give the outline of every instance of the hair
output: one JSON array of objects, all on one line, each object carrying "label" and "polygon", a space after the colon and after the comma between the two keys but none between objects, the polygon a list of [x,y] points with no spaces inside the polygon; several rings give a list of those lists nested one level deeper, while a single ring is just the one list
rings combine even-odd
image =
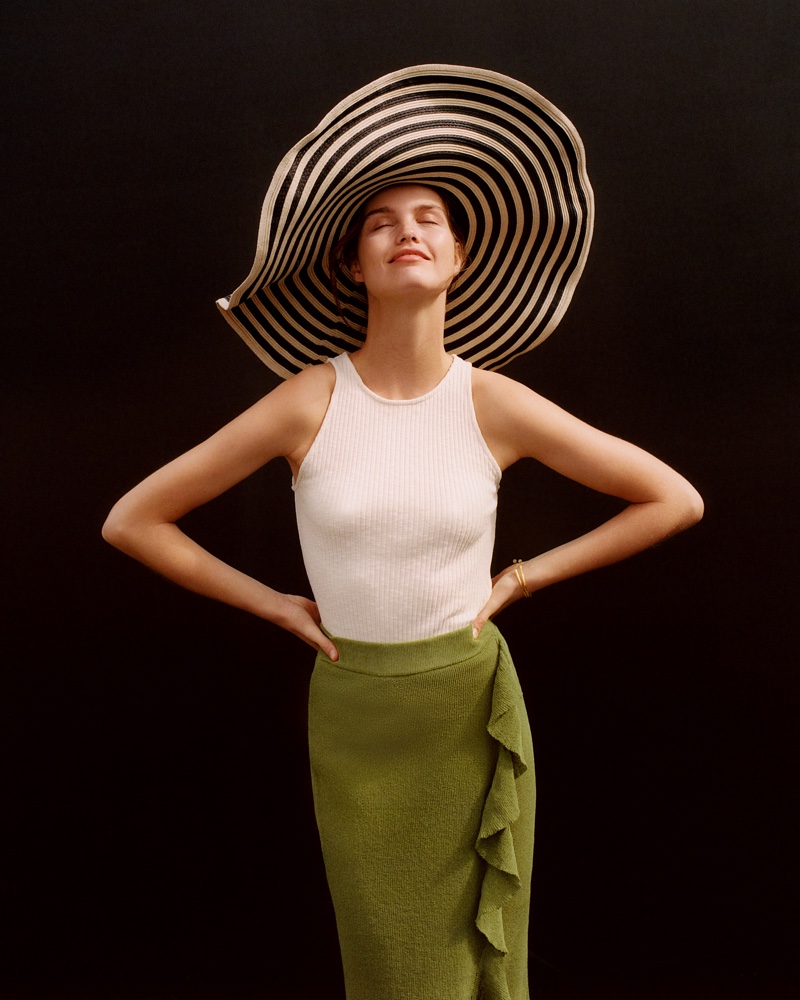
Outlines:
[{"label": "hair", "polygon": [[[332,247],[328,254],[327,267],[337,311],[341,319],[349,326],[353,326],[344,314],[339,297],[340,282],[343,277],[348,283],[353,281],[350,266],[357,256],[358,244],[364,223],[367,205],[374,195],[370,195],[358,208],[348,228],[340,238]],[[455,242],[463,257],[462,269],[451,283],[448,292],[452,289],[469,263],[469,258],[465,251],[468,228],[466,214],[460,204],[447,192],[434,185],[418,182],[432,189],[442,200],[447,221]],[[401,186],[392,184],[386,187]]]}]

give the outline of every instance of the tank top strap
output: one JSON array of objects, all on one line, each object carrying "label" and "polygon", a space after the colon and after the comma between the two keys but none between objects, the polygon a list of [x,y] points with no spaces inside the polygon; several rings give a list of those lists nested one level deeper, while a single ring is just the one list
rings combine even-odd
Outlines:
[{"label": "tank top strap", "polygon": [[331,364],[335,370],[336,374],[336,387],[342,387],[357,388],[360,379],[350,358],[349,354],[343,353],[329,359],[327,363]]},{"label": "tank top strap", "polygon": [[445,387],[456,395],[469,404],[470,410],[472,407],[472,377],[471,375],[472,365],[457,355],[452,355],[453,359],[452,365],[452,369],[450,373],[449,385]]}]

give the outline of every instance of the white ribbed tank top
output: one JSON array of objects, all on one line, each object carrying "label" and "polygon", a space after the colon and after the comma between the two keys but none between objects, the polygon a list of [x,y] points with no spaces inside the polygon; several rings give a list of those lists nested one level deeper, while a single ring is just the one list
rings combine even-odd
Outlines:
[{"label": "white ribbed tank top", "polygon": [[364,641],[397,642],[431,637],[468,626],[490,596],[497,495],[501,472],[479,429],[472,402],[471,365],[455,355],[447,375],[431,392],[411,400],[389,400],[377,395],[364,385],[347,353],[332,359],[337,378],[326,416],[294,482],[298,528],[307,573],[325,627],[332,635]]}]

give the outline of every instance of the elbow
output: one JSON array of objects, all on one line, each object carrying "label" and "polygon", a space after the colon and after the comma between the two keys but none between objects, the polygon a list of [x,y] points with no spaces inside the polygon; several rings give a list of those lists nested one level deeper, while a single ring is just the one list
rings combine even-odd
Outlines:
[{"label": "elbow", "polygon": [[141,560],[148,549],[152,546],[154,538],[158,539],[162,527],[168,522],[160,518],[134,495],[133,491],[121,498],[110,511],[101,529],[102,538],[114,547],[127,554]]},{"label": "elbow", "polygon": [[696,524],[702,519],[704,512],[704,502],[701,495],[691,484],[684,480],[679,501],[679,512],[676,531],[682,531]]},{"label": "elbow", "polygon": [[119,514],[115,505],[108,515],[102,527],[101,532],[103,539],[116,548],[122,548],[124,544],[124,520]]},{"label": "elbow", "polygon": [[121,551],[129,552],[136,534],[135,527],[131,518],[126,511],[123,498],[110,511],[101,529],[101,533],[104,540]]},{"label": "elbow", "polygon": [[690,525],[696,524],[703,518],[704,512],[704,502],[702,497],[693,487],[692,489],[693,497],[691,507],[691,516]]}]

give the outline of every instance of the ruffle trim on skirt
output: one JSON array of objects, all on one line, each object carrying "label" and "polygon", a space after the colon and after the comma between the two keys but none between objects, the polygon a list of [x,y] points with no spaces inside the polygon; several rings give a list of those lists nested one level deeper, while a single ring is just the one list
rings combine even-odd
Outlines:
[{"label": "ruffle trim on skirt", "polygon": [[520,889],[521,885],[511,826],[521,815],[515,780],[529,768],[524,752],[520,689],[508,650],[501,638],[498,653],[498,661],[493,690],[491,716],[486,728],[499,746],[497,762],[491,786],[484,804],[480,829],[474,850],[487,862],[475,924],[486,940],[481,956],[478,1000],[511,1000],[503,958],[508,952],[504,933],[503,908]]}]

